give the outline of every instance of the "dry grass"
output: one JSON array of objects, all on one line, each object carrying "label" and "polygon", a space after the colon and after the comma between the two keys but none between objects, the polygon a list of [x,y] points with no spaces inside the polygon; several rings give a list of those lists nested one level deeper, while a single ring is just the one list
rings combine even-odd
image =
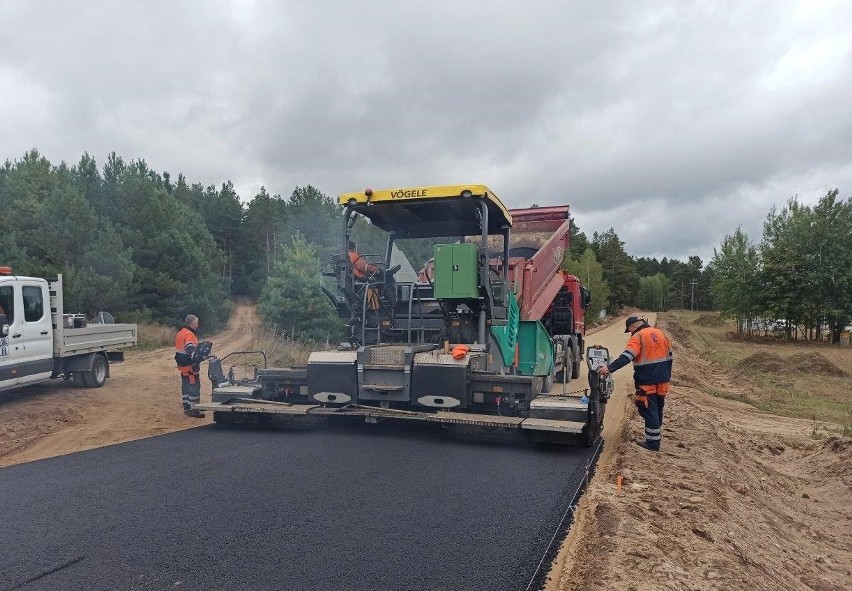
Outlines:
[{"label": "dry grass", "polygon": [[297,339],[293,339],[282,333],[267,329],[258,329],[253,333],[252,345],[253,349],[264,351],[267,355],[269,367],[284,367],[305,366],[311,352],[321,350],[329,350],[335,348],[336,343],[304,341]]},{"label": "dry grass", "polygon": [[725,325],[725,321],[717,314],[700,314],[693,322],[699,326],[708,327],[720,327]]},{"label": "dry grass", "polygon": [[[335,349],[337,343],[317,342],[292,339],[287,335],[267,329],[253,329],[252,340],[250,349],[266,352],[268,367],[282,367],[303,366],[307,364],[308,357],[312,351]],[[137,349],[144,351],[173,346],[176,329],[168,326],[151,323],[138,323],[138,340]]]},{"label": "dry grass", "polygon": [[148,323],[137,323],[138,335],[138,348],[144,350],[156,349],[173,345],[176,331],[174,328],[160,324]]},{"label": "dry grass", "polygon": [[[852,348],[813,342],[792,342],[738,339],[734,333],[735,327],[731,320],[720,323],[701,321],[703,314],[696,312],[675,311],[667,313],[669,320],[668,328],[675,338],[701,352],[701,356],[736,375],[738,380],[749,387],[736,392],[734,397],[757,407],[779,415],[803,418],[838,425],[838,429],[849,429],[852,424],[852,362]],[[723,397],[731,397],[730,393],[716,393]]]}]

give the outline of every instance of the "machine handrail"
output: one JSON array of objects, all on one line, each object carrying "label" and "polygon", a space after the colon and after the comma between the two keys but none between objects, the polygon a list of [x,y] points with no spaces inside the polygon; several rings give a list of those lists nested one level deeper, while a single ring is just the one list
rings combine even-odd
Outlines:
[{"label": "machine handrail", "polygon": [[422,343],[425,337],[425,329],[423,319],[422,300],[420,296],[420,290],[433,286],[419,282],[399,282],[396,286],[410,286],[411,290],[409,291],[407,317],[407,339],[408,343],[412,343],[411,337],[412,329],[413,307],[413,302],[416,296],[418,304],[418,312],[420,323],[420,342]]},{"label": "machine handrail", "polygon": [[230,357],[241,354],[259,354],[263,357],[264,365],[264,369],[268,367],[267,362],[267,355],[265,351],[259,350],[251,350],[247,351],[235,351],[228,354],[223,357],[217,359],[221,362],[223,362]]}]

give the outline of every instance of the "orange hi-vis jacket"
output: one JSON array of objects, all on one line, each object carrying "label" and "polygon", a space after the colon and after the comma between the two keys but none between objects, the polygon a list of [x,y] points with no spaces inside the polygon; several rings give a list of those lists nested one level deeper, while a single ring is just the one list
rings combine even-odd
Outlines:
[{"label": "orange hi-vis jacket", "polygon": [[349,250],[348,253],[350,261],[353,267],[353,275],[359,279],[365,279],[368,274],[373,274],[379,270],[377,266],[367,261],[359,254],[353,250]]},{"label": "orange hi-vis jacket", "polygon": [[[668,389],[668,384],[671,380],[671,372],[673,361],[671,341],[665,332],[657,328],[645,325],[632,334],[623,353],[609,365],[610,371],[614,371],[632,361],[634,366],[634,380],[637,388],[652,393],[665,394]],[[662,386],[666,386],[654,389],[642,386]]]},{"label": "orange hi-vis jacket", "polygon": [[195,373],[192,368],[192,354],[198,346],[198,339],[195,333],[187,327],[183,327],[177,334],[175,340],[175,359],[182,375],[187,375]]}]

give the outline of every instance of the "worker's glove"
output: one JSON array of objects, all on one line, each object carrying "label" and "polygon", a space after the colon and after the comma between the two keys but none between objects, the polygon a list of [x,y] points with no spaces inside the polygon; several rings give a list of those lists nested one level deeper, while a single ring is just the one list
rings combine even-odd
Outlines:
[{"label": "worker's glove", "polygon": [[399,264],[398,264],[391,267],[386,271],[387,274],[392,275],[399,271],[401,267]]}]

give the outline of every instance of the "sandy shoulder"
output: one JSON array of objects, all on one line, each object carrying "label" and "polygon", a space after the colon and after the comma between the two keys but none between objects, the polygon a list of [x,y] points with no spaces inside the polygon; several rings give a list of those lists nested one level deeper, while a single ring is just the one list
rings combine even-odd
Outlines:
[{"label": "sandy shoulder", "polygon": [[[172,347],[141,353],[129,351],[125,362],[111,366],[111,376],[103,387],[98,389],[75,388],[71,383],[58,380],[7,392],[0,392],[0,467],[85,450],[209,424],[212,418],[191,419],[183,415],[180,398],[180,378],[174,362],[174,353]],[[210,337],[214,344],[214,351],[220,358],[230,352],[248,349],[257,320],[255,306],[238,303],[225,331]],[[210,400],[211,385],[204,374],[202,380],[202,400]]]},{"label": "sandy shoulder", "polygon": [[[675,342],[675,384],[667,400],[663,451],[653,455],[630,442],[643,436],[643,423],[625,397],[630,385],[622,385],[607,412],[606,445],[594,478],[579,505],[578,517],[563,545],[546,587],[548,591],[574,591],[600,589],[651,590],[822,590],[852,588],[852,439],[811,439],[812,424],[808,421],[773,416],[744,404],[707,395],[707,386],[724,383],[726,389],[736,389],[739,381]],[[615,484],[617,474],[625,481],[620,491]],[[619,372],[630,376],[629,367]]]}]

